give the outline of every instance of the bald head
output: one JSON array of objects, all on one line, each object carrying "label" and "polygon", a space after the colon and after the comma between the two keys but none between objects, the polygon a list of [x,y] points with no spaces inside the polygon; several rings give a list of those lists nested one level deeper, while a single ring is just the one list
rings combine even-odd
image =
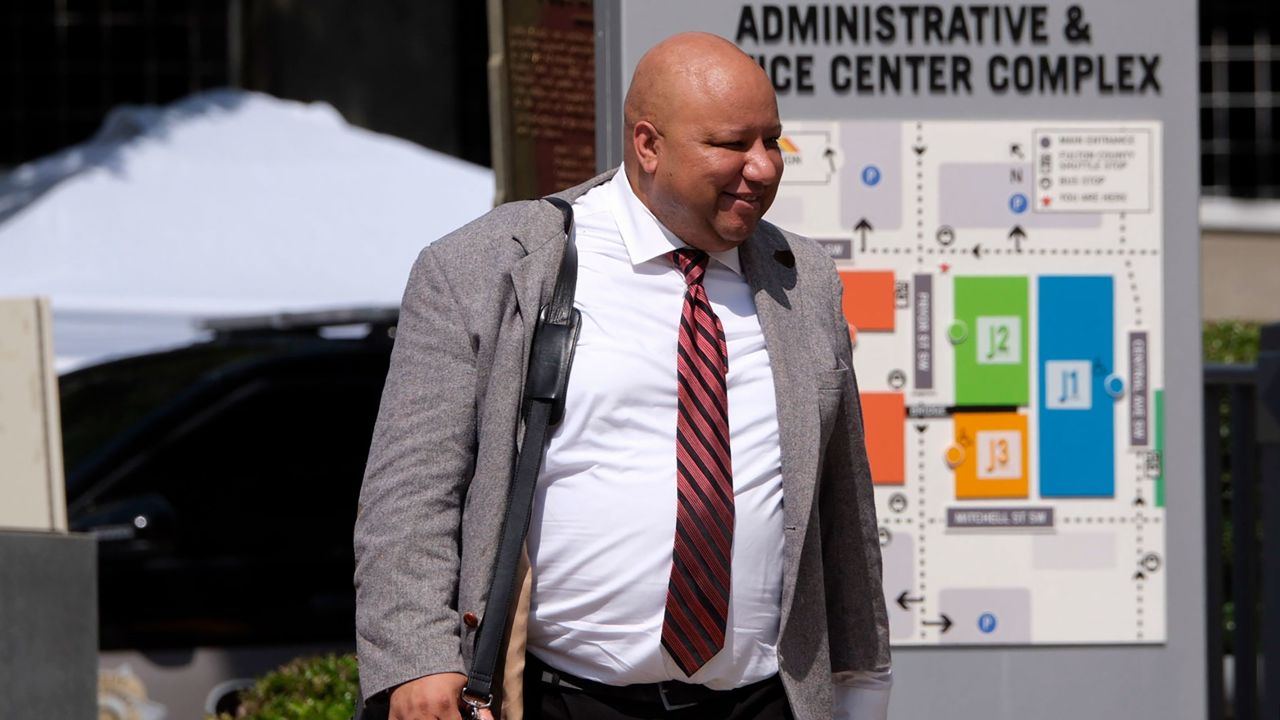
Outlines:
[{"label": "bald head", "polygon": [[700,32],[687,32],[672,36],[660,42],[645,53],[637,64],[624,103],[624,157],[635,155],[630,141],[637,121],[648,120],[661,128],[674,111],[688,107],[689,98],[724,95],[744,86],[768,87],[772,91],[768,77],[754,61],[733,43],[716,35]]},{"label": "bald head", "polygon": [[637,64],[624,106],[624,169],[627,180],[636,196],[666,228],[690,245],[713,253],[738,246],[750,236],[775,195],[783,169],[778,142],[781,131],[775,95],[769,78],[749,56],[725,39],[705,33],[684,33],[668,38],[649,50]]}]

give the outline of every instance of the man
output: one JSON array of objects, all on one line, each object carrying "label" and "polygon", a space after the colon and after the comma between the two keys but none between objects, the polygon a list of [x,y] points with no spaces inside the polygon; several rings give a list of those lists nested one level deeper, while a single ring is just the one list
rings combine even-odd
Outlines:
[{"label": "man", "polygon": [[[532,570],[524,710],[529,718],[784,718],[885,717],[889,656],[876,521],[847,328],[840,310],[840,284],[831,261],[816,244],[761,222],[781,178],[780,125],[771,82],[747,55],[717,36],[687,32],[658,44],[638,62],[625,105],[624,167],[560,195],[574,204],[579,270],[576,302],[583,319],[562,422],[554,431],[539,481],[527,547]],[[525,357],[538,310],[549,299],[564,242],[559,211],[546,202],[506,204],[422,251],[409,282],[361,499],[356,531],[359,651],[364,692],[389,693],[392,718],[457,718],[459,696],[489,583],[515,450]]]}]

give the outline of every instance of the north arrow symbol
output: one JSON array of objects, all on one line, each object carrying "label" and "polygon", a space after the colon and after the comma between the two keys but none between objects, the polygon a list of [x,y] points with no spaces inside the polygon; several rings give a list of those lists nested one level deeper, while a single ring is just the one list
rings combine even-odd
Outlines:
[{"label": "north arrow symbol", "polygon": [[859,232],[861,237],[861,251],[866,252],[866,234],[874,229],[864,216],[854,228],[855,232]]},{"label": "north arrow symbol", "polygon": [[1134,500],[1133,505],[1136,506],[1145,506],[1145,500],[1140,496]]},{"label": "north arrow symbol", "polygon": [[1022,240],[1026,238],[1025,231],[1019,226],[1014,226],[1009,233],[1008,238],[1014,240],[1016,251],[1020,253],[1021,249],[1020,244]]},{"label": "north arrow symbol", "polygon": [[824,151],[823,155],[828,161],[831,173],[835,174],[834,160],[835,152],[832,148],[828,148]]},{"label": "north arrow symbol", "polygon": [[917,145],[912,147],[917,155],[923,155],[926,151],[928,147],[921,145]]},{"label": "north arrow symbol", "polygon": [[940,614],[941,620],[939,621],[922,621],[922,624],[928,626],[941,626],[941,632],[946,633],[953,624],[950,618],[944,614]]},{"label": "north arrow symbol", "polygon": [[907,591],[903,591],[896,599],[897,604],[904,610],[909,610],[909,603],[914,603],[923,602],[924,598],[915,598],[909,597]]},{"label": "north arrow symbol", "polygon": [[928,425],[924,424],[918,424],[914,426],[918,432],[923,433],[928,429]]}]

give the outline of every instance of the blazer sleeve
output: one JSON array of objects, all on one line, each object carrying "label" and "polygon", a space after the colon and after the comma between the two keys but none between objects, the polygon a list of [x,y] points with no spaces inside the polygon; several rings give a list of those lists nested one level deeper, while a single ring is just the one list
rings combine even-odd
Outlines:
[{"label": "blazer sleeve", "polygon": [[443,672],[466,672],[461,650],[456,601],[459,567],[459,530],[463,497],[474,467],[476,447],[476,354],[466,327],[464,311],[448,282],[438,253],[430,246],[421,253],[411,273],[403,300],[391,360],[362,486],[354,535],[357,639],[362,690],[366,698],[420,676]]},{"label": "blazer sleeve", "polygon": [[825,326],[838,359],[849,371],[837,418],[823,456],[819,506],[831,660],[834,681],[841,685],[868,672],[886,671],[890,666],[889,632],[882,582],[882,569],[878,527],[869,462],[866,452],[861,406],[852,360],[852,347],[841,303],[843,285],[829,260]]}]

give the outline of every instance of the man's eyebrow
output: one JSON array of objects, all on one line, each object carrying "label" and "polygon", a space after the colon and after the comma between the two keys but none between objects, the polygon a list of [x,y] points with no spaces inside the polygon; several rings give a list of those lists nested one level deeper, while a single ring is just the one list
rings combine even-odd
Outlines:
[{"label": "man's eyebrow", "polygon": [[753,133],[758,131],[765,135],[777,135],[783,133],[781,124],[767,127],[762,130],[754,126],[721,126],[707,129],[706,136],[711,137],[736,136]]}]

